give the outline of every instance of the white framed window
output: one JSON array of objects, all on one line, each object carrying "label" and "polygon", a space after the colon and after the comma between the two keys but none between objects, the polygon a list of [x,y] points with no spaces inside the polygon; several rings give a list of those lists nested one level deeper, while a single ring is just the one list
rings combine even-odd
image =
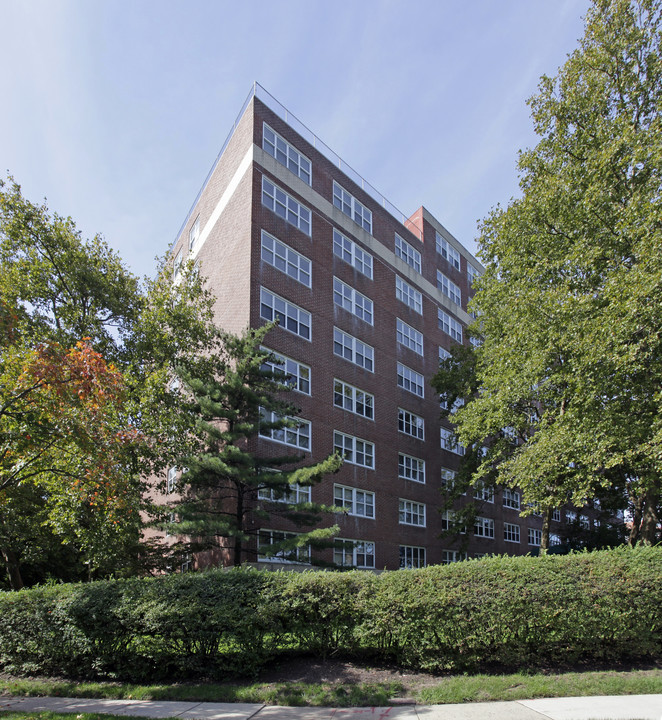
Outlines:
[{"label": "white framed window", "polygon": [[269,349],[265,348],[274,358],[264,362],[262,368],[273,373],[278,376],[283,376],[283,383],[290,386],[294,390],[303,394],[310,395],[311,391],[311,371],[310,367],[293,359]]},{"label": "white framed window", "polygon": [[520,526],[516,524],[508,523],[504,523],[504,541],[518,543],[520,542]]},{"label": "white framed window", "polygon": [[264,319],[270,321],[278,320],[280,327],[307,340],[311,340],[311,315],[305,310],[262,287],[261,293],[260,316]]},{"label": "white framed window", "polygon": [[570,524],[571,523],[575,523],[577,519],[577,513],[574,511],[566,511],[565,515],[565,519],[566,523]]},{"label": "white framed window", "polygon": [[263,125],[263,149],[307,184],[311,186],[312,174],[312,166],[311,161],[297,150],[281,136],[265,123]]},{"label": "white framed window", "polygon": [[399,478],[421,483],[425,483],[425,460],[421,459],[401,453],[398,454],[398,474]]},{"label": "white framed window", "polygon": [[411,245],[396,233],[395,236],[395,254],[415,270],[420,273],[421,271],[421,254]]},{"label": "white framed window", "polygon": [[451,530],[453,529],[457,531],[461,534],[466,534],[466,527],[462,527],[458,528],[455,527],[457,521],[456,518],[456,512],[452,510],[447,510],[442,513],[441,520],[441,524],[442,530]]},{"label": "white framed window", "polygon": [[454,267],[458,270],[460,270],[460,253],[438,232],[436,232],[436,248],[438,253]]},{"label": "white framed window", "polygon": [[469,285],[473,284],[474,280],[480,277],[482,273],[472,264],[469,262],[467,262],[467,274]]},{"label": "white framed window", "polygon": [[503,507],[504,507],[516,510],[520,510],[521,505],[520,494],[519,492],[506,488],[503,491]]},{"label": "white framed window", "polygon": [[171,493],[175,491],[178,469],[175,465],[168,468],[167,475],[167,493]]},{"label": "white framed window", "polygon": [[396,328],[396,338],[398,343],[412,350],[423,357],[423,334],[398,318],[397,317]]},{"label": "white framed window", "polygon": [[399,524],[411,525],[415,526],[424,527],[426,526],[426,508],[425,504],[399,498]]},{"label": "white framed window", "polygon": [[410,546],[400,545],[399,550],[400,561],[399,565],[401,569],[411,569],[422,568],[426,566],[426,547]]},{"label": "white framed window", "polygon": [[449,564],[453,563],[467,560],[468,557],[466,552],[462,552],[457,550],[442,550],[442,557],[441,564]]},{"label": "white framed window", "polygon": [[439,354],[439,360],[442,361],[450,358],[451,357],[451,353],[443,347],[439,346],[438,350]]},{"label": "white framed window", "polygon": [[442,427],[440,430],[440,439],[441,447],[446,450],[455,454],[462,456],[466,454],[466,448],[457,441],[453,432],[452,431]]},{"label": "white framed window", "polygon": [[347,435],[338,431],[334,431],[334,452],[337,452],[344,457],[345,462],[370,469],[374,469],[375,465],[374,448],[374,444],[358,437]]},{"label": "white framed window", "polygon": [[371,325],[373,324],[373,301],[336,277],[334,277],[333,284],[333,295],[335,304],[347,310],[359,318]]},{"label": "white framed window", "polygon": [[351,487],[334,484],[334,506],[343,509],[350,515],[374,519],[375,515],[375,493],[366,491]]},{"label": "white framed window", "polygon": [[311,261],[307,258],[291,248],[264,230],[261,230],[261,258],[266,262],[290,277],[307,287],[311,287]]},{"label": "white framed window", "polygon": [[447,297],[458,305],[461,305],[461,291],[458,285],[454,283],[444,274],[441,271],[437,270],[437,288]]},{"label": "white framed window", "polygon": [[555,533],[550,533],[549,542],[550,546],[559,545],[561,544],[561,536]]},{"label": "white framed window", "polygon": [[412,437],[422,440],[424,440],[424,422],[423,418],[401,408],[398,408],[398,427],[399,431]]},{"label": "white framed window", "polygon": [[367,252],[362,249],[354,242],[334,228],[333,231],[333,251],[335,255],[366,276],[371,279],[373,278],[373,257]]},{"label": "white framed window", "polygon": [[490,486],[486,486],[483,482],[478,482],[474,487],[474,498],[488,503],[494,503],[494,488]]},{"label": "white framed window", "polygon": [[351,567],[371,569],[375,567],[375,546],[374,542],[336,538],[334,541],[334,564],[343,567]]},{"label": "white framed window", "polygon": [[260,436],[285,445],[305,450],[310,450],[311,442],[311,422],[301,418],[283,417],[272,411],[267,411],[261,408],[261,414],[262,422],[266,424],[276,423],[282,420],[290,420],[297,424],[291,427],[267,428],[269,427],[261,427],[259,431]]},{"label": "white framed window", "polygon": [[183,262],[183,251],[181,248],[173,260],[173,283],[179,282],[181,275],[181,270]]},{"label": "white framed window", "polygon": [[292,504],[307,503],[311,502],[311,486],[302,486],[297,483],[293,483],[283,490],[279,491],[272,488],[261,488],[258,492],[258,498],[265,501]]},{"label": "white framed window", "polygon": [[459,343],[462,343],[463,337],[463,332],[462,325],[456,320],[442,310],[438,308],[438,322],[439,328]]},{"label": "white framed window", "polygon": [[395,279],[396,285],[396,298],[419,314],[422,314],[422,294],[400,277],[396,275]]},{"label": "white framed window", "polygon": [[442,467],[441,470],[441,486],[452,490],[455,486],[457,472],[448,468]]},{"label": "white framed window", "polygon": [[290,195],[263,176],[262,179],[262,202],[265,206],[309,236],[311,236],[311,211],[296,200]]},{"label": "white framed window", "polygon": [[337,328],[334,328],[334,354],[347,360],[360,367],[364,368],[370,372],[374,372],[374,351],[373,347],[365,343]]},{"label": "white framed window", "polygon": [[557,508],[553,510],[552,515],[552,520],[558,522],[562,521],[561,520],[561,513],[560,509]]},{"label": "white framed window", "polygon": [[474,523],[474,535],[477,537],[490,538],[494,538],[494,520],[490,518],[480,517],[476,517]]},{"label": "white framed window", "polygon": [[200,235],[200,215],[198,214],[189,231],[189,251],[193,250],[198,239]]},{"label": "white framed window", "polygon": [[588,516],[582,514],[582,515],[579,516],[579,523],[581,529],[588,530],[590,529],[590,521]]},{"label": "white framed window", "polygon": [[287,550],[281,550],[271,555],[273,546],[287,540],[295,539],[299,534],[295,533],[264,529],[260,529],[258,533],[258,562],[306,563],[310,563],[310,550],[309,546],[297,547]]},{"label": "white framed window", "polygon": [[333,205],[338,208],[358,224],[369,233],[372,234],[372,212],[352,195],[336,182],[334,180],[333,185]]},{"label": "white framed window", "polygon": [[424,379],[423,375],[400,363],[397,363],[397,382],[398,386],[419,397],[424,397]]},{"label": "white framed window", "polygon": [[348,384],[338,379],[334,379],[334,405],[345,410],[370,419],[374,419],[374,397],[373,395]]},{"label": "white framed window", "polygon": [[528,544],[532,546],[540,546],[542,538],[542,532],[540,529],[528,528]]}]

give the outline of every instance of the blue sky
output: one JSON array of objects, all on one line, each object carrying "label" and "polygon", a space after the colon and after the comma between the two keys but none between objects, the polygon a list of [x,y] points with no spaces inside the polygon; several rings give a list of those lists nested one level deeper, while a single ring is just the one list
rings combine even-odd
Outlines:
[{"label": "blue sky", "polygon": [[535,91],[541,74],[554,75],[582,36],[587,0],[242,0],[0,0],[0,42],[4,59],[0,82],[0,173],[10,172],[34,202],[45,198],[57,213],[72,216],[86,237],[101,233],[137,275],[152,275],[155,256],[163,254],[173,240],[255,79],[406,215],[424,205],[471,251],[476,252],[477,223],[497,204],[505,205],[517,192],[517,150],[536,144],[526,101]]}]

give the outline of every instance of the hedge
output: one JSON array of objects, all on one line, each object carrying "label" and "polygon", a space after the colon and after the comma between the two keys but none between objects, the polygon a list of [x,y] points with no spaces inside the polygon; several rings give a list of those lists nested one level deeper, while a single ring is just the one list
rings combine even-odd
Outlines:
[{"label": "hedge", "polygon": [[8,673],[56,675],[83,678],[101,677],[149,681],[256,674],[267,662],[287,652],[354,657],[360,655],[410,668],[435,672],[563,666],[580,663],[624,662],[662,656],[662,548],[623,548],[564,556],[486,558],[448,565],[375,574],[363,572],[273,572],[244,569],[43,587],[0,593],[0,667]]}]

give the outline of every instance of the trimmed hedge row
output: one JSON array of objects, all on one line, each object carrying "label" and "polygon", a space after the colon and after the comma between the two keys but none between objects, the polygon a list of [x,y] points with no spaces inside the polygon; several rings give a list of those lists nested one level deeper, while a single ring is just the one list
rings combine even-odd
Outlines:
[{"label": "trimmed hedge row", "polygon": [[488,558],[450,565],[383,573],[271,572],[248,569],[44,587],[0,594],[0,665],[6,672],[88,677],[110,677],[146,681],[252,674],[282,652],[352,655],[360,654],[406,667],[431,671],[562,666],[570,663],[624,661],[662,656],[662,547],[613,550],[564,556]]}]

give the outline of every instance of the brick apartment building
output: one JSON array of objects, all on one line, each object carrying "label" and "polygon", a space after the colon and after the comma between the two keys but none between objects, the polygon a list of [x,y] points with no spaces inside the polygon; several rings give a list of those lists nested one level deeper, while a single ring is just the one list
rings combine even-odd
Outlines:
[{"label": "brick apartment building", "polygon": [[[479,517],[461,554],[457,540],[442,537],[449,517],[440,511],[444,486],[451,481],[463,449],[452,444],[450,423],[440,420],[439,400],[428,382],[453,342],[467,343],[468,302],[472,295],[472,278],[481,272],[481,265],[423,206],[405,218],[262,88],[256,84],[172,247],[175,275],[182,262],[194,257],[217,297],[215,309],[218,325],[234,333],[278,317],[281,324],[267,335],[268,348],[284,358],[295,381],[293,402],[301,409],[302,426],[286,440],[314,462],[339,449],[347,457],[341,471],[309,490],[313,501],[345,508],[327,520],[341,527],[335,550],[320,551],[324,560],[363,568],[392,569],[442,563],[489,553],[525,554],[540,545],[540,517],[519,517],[519,494],[507,491],[478,491]],[[266,546],[293,529],[274,522],[260,529],[259,546]],[[259,437],[260,454],[282,453],[284,438]]]}]

